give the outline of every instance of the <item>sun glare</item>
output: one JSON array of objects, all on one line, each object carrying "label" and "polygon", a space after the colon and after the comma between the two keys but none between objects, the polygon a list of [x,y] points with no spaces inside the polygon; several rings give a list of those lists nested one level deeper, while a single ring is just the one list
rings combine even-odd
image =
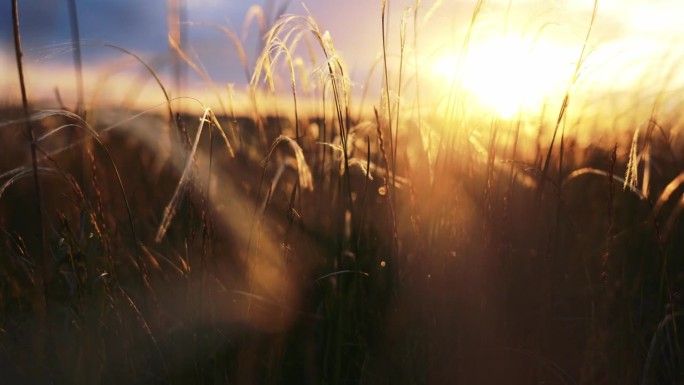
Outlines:
[{"label": "sun glare", "polygon": [[459,69],[458,54],[447,54],[435,60],[432,67],[432,72],[438,84],[454,84],[463,90],[465,94],[474,97],[481,106],[497,114],[501,118],[512,118],[520,112],[527,114],[539,112],[546,99],[562,90],[572,74],[573,67],[569,49],[561,45],[540,41],[534,42],[511,36],[499,36],[472,45],[463,58]]}]

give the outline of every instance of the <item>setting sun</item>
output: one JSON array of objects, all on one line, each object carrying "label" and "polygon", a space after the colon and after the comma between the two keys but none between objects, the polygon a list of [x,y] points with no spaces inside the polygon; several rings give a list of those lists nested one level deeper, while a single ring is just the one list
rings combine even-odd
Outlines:
[{"label": "setting sun", "polygon": [[527,113],[538,112],[547,98],[559,92],[571,77],[573,68],[571,49],[551,42],[532,41],[513,36],[499,36],[474,44],[463,57],[459,72],[458,54],[446,54],[434,61],[432,68],[432,72],[437,81],[443,84],[458,84],[466,94],[475,98],[480,105],[494,112],[501,118],[510,118],[521,112]]}]

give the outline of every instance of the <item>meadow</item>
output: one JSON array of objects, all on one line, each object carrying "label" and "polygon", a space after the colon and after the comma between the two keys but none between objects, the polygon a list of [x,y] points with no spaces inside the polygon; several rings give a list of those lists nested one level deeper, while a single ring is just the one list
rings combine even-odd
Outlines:
[{"label": "meadow", "polygon": [[[473,1],[471,18],[457,47],[462,56],[449,66],[438,90],[425,74],[430,64],[416,60],[421,49],[418,21],[439,9],[419,2],[401,12],[380,0],[375,7],[381,51],[365,88],[379,90],[378,95],[358,95],[331,37],[307,11],[277,14],[264,30],[260,56],[250,64],[237,33],[222,29],[243,63],[249,85],[244,93],[216,84],[170,32],[169,45],[176,61],[205,81],[210,94],[171,96],[174,80],[163,77],[141,56],[123,47],[109,47],[134,62],[162,98],[139,108],[130,94],[116,105],[97,101],[113,84],[105,82],[65,103],[58,92],[46,100],[31,97],[25,90],[19,23],[15,12],[16,82],[23,98],[0,105],[0,378],[7,383],[325,384],[672,384],[684,382],[684,359],[679,332],[684,284],[683,167],[684,141],[677,95],[660,90],[650,99],[634,94],[593,98],[579,86],[592,46],[592,26],[601,7],[595,1],[575,49],[575,58],[554,103],[525,105],[520,101],[482,100],[489,90],[478,93],[462,52],[477,52],[476,37],[487,1]],[[491,74],[495,95],[517,95],[535,87],[522,83],[505,90],[505,81]],[[71,53],[87,48],[77,39],[69,43]]]}]

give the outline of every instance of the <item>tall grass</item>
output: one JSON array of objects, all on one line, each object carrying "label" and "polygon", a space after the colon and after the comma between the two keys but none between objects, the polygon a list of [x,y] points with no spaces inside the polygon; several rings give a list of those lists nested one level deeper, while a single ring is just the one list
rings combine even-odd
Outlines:
[{"label": "tall grass", "polygon": [[[682,214],[681,124],[659,114],[665,95],[662,89],[653,106],[633,113],[647,124],[585,143],[571,133],[587,127],[618,124],[603,117],[594,119],[581,107],[579,75],[587,58],[600,4],[595,1],[576,63],[552,120],[529,118],[520,107],[518,116],[506,119],[491,112],[476,113],[460,77],[490,4],[477,0],[464,30],[451,83],[436,91],[429,88],[421,30],[445,3],[416,1],[393,17],[389,0],[367,6],[377,15],[378,85],[369,74],[358,110],[354,108],[353,80],[330,35],[305,7],[302,15],[286,13],[289,2],[249,8],[241,36],[230,27],[180,19],[178,4],[169,8],[169,46],[178,65],[194,71],[211,91],[216,108],[191,97],[171,97],[164,74],[142,55],[109,43],[104,46],[136,61],[161,90],[159,104],[143,111],[88,104],[86,87],[77,86],[77,111],[43,109],[31,103],[24,84],[17,3],[13,2],[16,59],[22,98],[19,108],[3,105],[0,130],[4,143],[18,143],[23,131],[31,147],[5,145],[0,156],[0,363],[0,373],[8,382],[99,383],[280,383],[465,384],[528,383],[572,384],[681,382],[684,365],[681,352]],[[249,85],[244,96],[216,83],[184,41],[179,26],[210,27],[222,32],[234,49]],[[79,41],[75,3],[70,1],[75,69],[81,79],[80,51],[103,46]],[[252,63],[243,43],[253,21],[263,37]],[[426,107],[422,100],[435,91],[444,93],[438,108]],[[235,97],[251,102],[247,118],[234,108]],[[510,2],[506,16],[517,6]]]}]

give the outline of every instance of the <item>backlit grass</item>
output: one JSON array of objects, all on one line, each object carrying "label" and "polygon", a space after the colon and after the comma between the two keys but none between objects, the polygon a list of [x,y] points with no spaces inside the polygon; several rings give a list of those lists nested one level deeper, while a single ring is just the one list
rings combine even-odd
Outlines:
[{"label": "backlit grass", "polygon": [[[168,34],[175,65],[199,76],[208,93],[179,95],[180,80],[166,77],[142,55],[119,46],[103,45],[134,61],[158,92],[156,101],[137,108],[135,94],[117,104],[98,100],[109,91],[106,76],[91,95],[79,88],[75,109],[56,96],[57,109],[35,98],[21,85],[22,100],[9,102],[0,109],[0,302],[0,376],[11,383],[186,383],[545,384],[680,383],[684,369],[681,353],[683,214],[682,138],[677,96],[667,90],[674,74],[655,86],[654,96],[604,94],[596,99],[583,75],[591,69],[592,29],[602,9],[597,1],[588,15],[568,73],[561,73],[561,91],[531,96],[524,82],[496,81],[478,89],[493,66],[469,80],[477,62],[468,62],[468,52],[487,51],[477,44],[489,3],[477,0],[454,55],[425,52],[419,24],[441,6],[418,1],[401,10],[389,0],[368,5],[368,12],[376,12],[381,53],[349,52],[377,57],[361,96],[330,33],[304,8],[293,14],[284,12],[269,26],[263,9],[255,5],[245,17],[246,25],[257,19],[263,38],[260,54],[251,64],[238,34],[229,27],[192,21],[185,26],[218,29],[234,48],[245,73],[246,92],[216,83],[174,30]],[[17,83],[24,84],[19,23],[15,18]],[[75,34],[72,43],[78,79],[87,65],[76,58],[87,47]],[[75,2],[71,2],[72,28],[79,26]],[[525,81],[535,81],[533,73],[523,73]],[[445,32],[443,44],[455,48]],[[170,9],[170,21],[180,17]]]}]

